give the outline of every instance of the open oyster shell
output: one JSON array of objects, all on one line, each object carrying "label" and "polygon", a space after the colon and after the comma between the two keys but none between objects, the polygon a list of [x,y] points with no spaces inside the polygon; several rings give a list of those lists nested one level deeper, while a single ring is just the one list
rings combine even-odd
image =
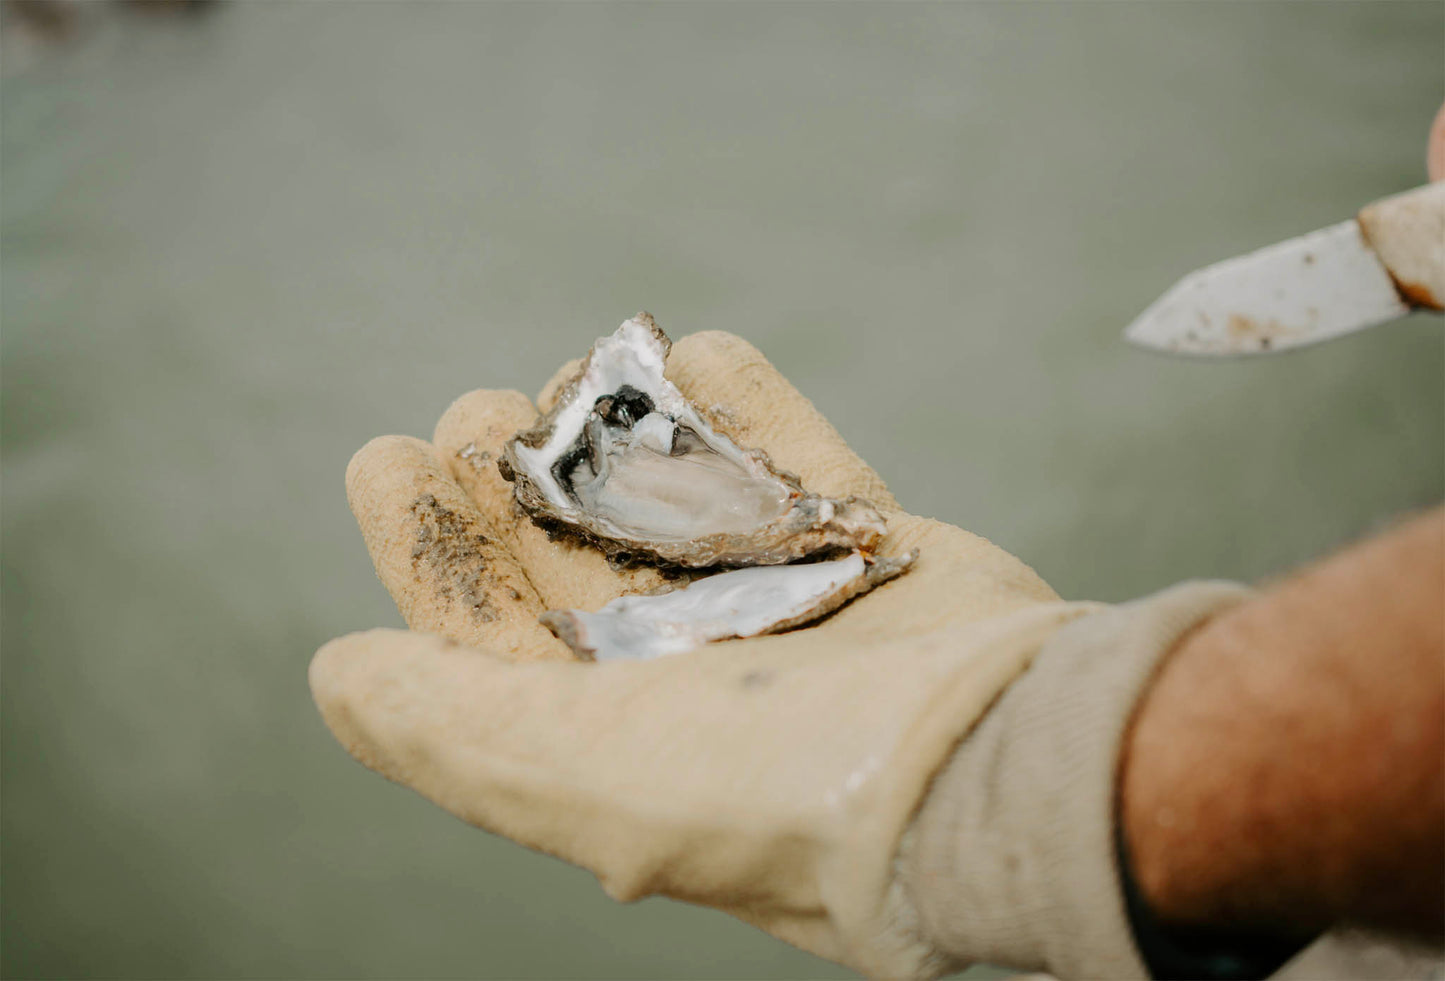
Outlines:
[{"label": "open oyster shell", "polygon": [[853,598],[901,574],[911,566],[918,554],[916,550],[898,558],[866,557],[857,551],[839,559],[803,564],[738,569],[695,580],[689,585],[662,594],[621,596],[594,613],[575,610],[548,611],[540,621],[583,658],[601,660],[629,658],[644,659],[688,651],[711,641],[779,632],[811,622],[839,608]]},{"label": "open oyster shell", "polygon": [[498,464],[504,477],[514,482],[517,501],[538,523],[566,529],[583,536],[615,560],[641,558],[693,568],[782,564],[833,550],[871,550],[886,528],[876,507],[858,497],[834,501],[806,491],[796,477],[773,469],[763,451],[743,449],[712,428],[663,373],[671,342],[646,313],[624,323],[612,336],[599,339],[555,406],[532,429],[521,432],[508,443]]}]

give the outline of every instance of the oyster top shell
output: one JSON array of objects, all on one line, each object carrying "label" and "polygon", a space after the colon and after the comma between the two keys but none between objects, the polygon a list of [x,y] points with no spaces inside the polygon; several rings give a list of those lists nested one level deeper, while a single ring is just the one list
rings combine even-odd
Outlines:
[{"label": "oyster top shell", "polygon": [[671,341],[645,312],[628,321],[609,337],[599,339],[555,406],[534,425],[509,441],[498,464],[504,477],[514,482],[518,502],[537,522],[574,531],[619,560],[644,557],[660,562],[689,567],[769,565],[836,550],[871,550],[885,529],[884,519],[870,503],[858,498],[831,500],[806,491],[796,477],[773,469],[763,451],[744,449],[713,429],[663,373]]}]

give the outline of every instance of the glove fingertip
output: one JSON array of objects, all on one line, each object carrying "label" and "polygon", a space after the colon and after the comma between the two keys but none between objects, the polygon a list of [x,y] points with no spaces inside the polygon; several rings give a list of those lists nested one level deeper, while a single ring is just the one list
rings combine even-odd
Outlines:
[{"label": "glove fingertip", "polygon": [[399,460],[413,461],[434,457],[432,445],[413,437],[397,435],[385,435],[372,438],[353,455],[346,468],[345,483],[348,502],[354,514],[360,519],[378,481],[394,480],[398,475],[395,463]]},{"label": "glove fingertip", "polygon": [[398,634],[404,632],[392,630],[376,629],[367,631],[355,632],[332,639],[321,646],[314,654],[308,669],[308,681],[314,701],[324,714],[335,707],[344,704],[347,699],[347,680],[350,675],[349,669],[354,663],[354,654],[359,650],[362,639],[381,634]]},{"label": "glove fingertip", "polygon": [[376,643],[395,643],[397,638],[407,635],[404,631],[377,629],[344,635],[327,642],[314,655],[308,669],[308,681],[313,700],[325,723],[336,739],[349,753],[372,769],[377,769],[377,763],[362,725],[353,707],[359,699],[364,700],[367,687],[359,670],[363,665],[365,654]]},{"label": "glove fingertip", "polygon": [[477,389],[456,399],[441,416],[434,430],[433,441],[440,456],[448,460],[457,454],[465,452],[469,444],[474,444],[475,451],[495,454],[507,440],[519,430],[528,427],[535,421],[538,414],[535,406],[523,393],[513,390]]},{"label": "glove fingertip", "polygon": [[896,507],[896,502],[879,475],[850,448],[842,436],[806,397],[772,365],[757,347],[737,335],[722,331],[704,331],[684,337],[674,343],[667,363],[666,376],[719,428],[741,445],[766,451],[775,466],[798,475],[808,489],[833,497],[859,496],[882,508]]},{"label": "glove fingertip", "polygon": [[577,358],[568,361],[560,367],[542,388],[539,392],[536,402],[537,408],[543,413],[550,411],[560,397],[567,384],[577,374],[580,369],[583,359]]},{"label": "glove fingertip", "polygon": [[395,436],[372,440],[357,454],[348,470],[348,496],[378,575],[410,627],[490,649],[514,661],[562,659],[568,652],[536,619],[544,607],[525,573],[505,543],[439,458],[430,442]]}]

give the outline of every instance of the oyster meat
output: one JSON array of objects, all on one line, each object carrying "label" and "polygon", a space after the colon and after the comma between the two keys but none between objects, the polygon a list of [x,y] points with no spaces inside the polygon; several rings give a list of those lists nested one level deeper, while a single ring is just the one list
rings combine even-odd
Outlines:
[{"label": "oyster meat", "polygon": [[857,497],[834,501],[806,491],[797,478],[772,468],[764,452],[740,448],[726,436],[715,431],[663,373],[671,342],[648,314],[639,314],[608,337],[599,340],[554,407],[531,429],[519,433],[506,446],[499,463],[503,476],[514,482],[517,501],[538,523],[575,532],[620,561],[637,558],[692,568],[774,565],[841,550],[871,550],[886,528],[875,506]]},{"label": "oyster meat", "polygon": [[621,596],[593,614],[576,610],[548,611],[540,620],[583,658],[599,660],[654,657],[685,652],[711,641],[778,632],[808,623],[842,606],[852,598],[903,573],[916,560],[917,550],[898,558],[870,557],[856,551],[840,559],[801,564],[737,569],[695,580],[691,584],[663,594]]}]

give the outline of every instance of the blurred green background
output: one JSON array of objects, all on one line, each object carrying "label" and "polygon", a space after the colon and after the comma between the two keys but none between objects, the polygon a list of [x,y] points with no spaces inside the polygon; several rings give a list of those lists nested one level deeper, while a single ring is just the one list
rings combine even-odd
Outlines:
[{"label": "blurred green background", "polygon": [[846,973],[714,913],[664,901],[614,905],[587,874],[474,830],[351,762],[313,711],[304,675],[312,650],[336,633],[401,622],[373,572],[342,495],[349,454],[377,433],[426,434],[451,399],[474,387],[538,388],[557,365],[643,307],[674,335],[727,328],[757,343],[888,479],[904,505],[980,532],[1026,558],[1067,597],[1124,600],[1192,575],[1254,579],[1276,573],[1442,495],[1445,478],[1445,362],[1440,321],[1423,317],[1294,355],[1227,364],[1167,360],[1129,349],[1118,331],[1177,277],[1196,266],[1342,219],[1368,200],[1422,183],[1425,132],[1445,90],[1445,5],[1428,2],[743,5],[229,4],[187,18],[91,11],[73,41],[40,52],[7,25],[0,182],[3,195],[3,969],[8,977],[833,977]]}]

